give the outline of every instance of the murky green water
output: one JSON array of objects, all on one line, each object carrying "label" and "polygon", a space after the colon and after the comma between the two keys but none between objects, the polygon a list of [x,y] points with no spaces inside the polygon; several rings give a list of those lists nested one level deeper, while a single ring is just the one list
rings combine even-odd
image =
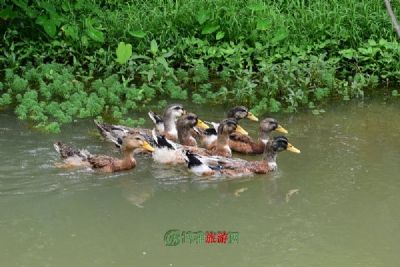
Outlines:
[{"label": "murky green water", "polygon": [[[54,168],[53,164],[59,160],[52,146],[53,141],[63,140],[96,153],[118,154],[112,145],[95,138],[88,132],[95,128],[90,121],[79,122],[65,127],[61,135],[49,135],[29,130],[24,122],[17,121],[11,113],[0,113],[0,254],[1,266],[248,266],[398,266],[400,256],[400,104],[376,100],[363,103],[348,103],[331,106],[323,116],[300,113],[292,115],[281,114],[275,115],[289,131],[289,140],[302,150],[302,154],[281,153],[278,159],[279,171],[273,174],[238,180],[215,183],[196,182],[185,168],[161,166],[144,157],[138,157],[139,166],[133,171],[109,175],[81,170],[68,171]],[[239,244],[215,244],[164,246],[163,234],[170,229],[179,229],[189,231],[239,231],[240,237]],[[223,115],[222,109],[204,110],[198,107],[193,110],[206,119],[215,119]],[[258,124],[243,121],[243,125],[254,135]],[[287,192],[297,188],[298,192],[287,199]],[[236,197],[234,192],[241,188],[249,189]]]}]

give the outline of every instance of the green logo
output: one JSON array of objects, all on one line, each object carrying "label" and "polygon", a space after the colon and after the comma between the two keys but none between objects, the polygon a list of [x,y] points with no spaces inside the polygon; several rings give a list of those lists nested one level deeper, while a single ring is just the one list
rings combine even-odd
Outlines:
[{"label": "green logo", "polygon": [[174,229],[166,232],[164,236],[164,242],[166,246],[176,246],[180,244],[181,240],[181,231],[176,229]]}]

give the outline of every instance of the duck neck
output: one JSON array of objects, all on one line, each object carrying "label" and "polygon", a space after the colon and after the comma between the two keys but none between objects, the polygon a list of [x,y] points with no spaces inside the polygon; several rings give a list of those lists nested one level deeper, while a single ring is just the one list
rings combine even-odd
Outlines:
[{"label": "duck neck", "polygon": [[135,160],[133,156],[133,150],[129,149],[130,150],[125,150],[123,151],[123,155],[122,160],[128,162],[134,162]]},{"label": "duck neck", "polygon": [[191,128],[189,127],[183,127],[178,129],[178,140],[181,144],[188,145],[193,145],[193,141],[196,142],[194,138],[192,137],[191,132]]},{"label": "duck neck", "polygon": [[166,132],[172,135],[177,137],[178,131],[177,133],[176,122],[176,118],[170,115],[171,114],[166,114],[166,116],[164,118],[164,128],[165,132]]},{"label": "duck neck", "polygon": [[267,144],[269,140],[269,133],[262,131],[260,131],[259,136],[259,140],[263,142],[265,144]]},{"label": "duck neck", "polygon": [[267,163],[270,170],[275,170],[277,167],[276,159],[277,157],[277,152],[271,147],[271,143],[272,142],[268,141],[265,148],[264,153],[264,159]]},{"label": "duck neck", "polygon": [[225,132],[220,133],[222,134],[218,134],[217,141],[217,147],[222,149],[223,148],[229,148],[229,134]]}]

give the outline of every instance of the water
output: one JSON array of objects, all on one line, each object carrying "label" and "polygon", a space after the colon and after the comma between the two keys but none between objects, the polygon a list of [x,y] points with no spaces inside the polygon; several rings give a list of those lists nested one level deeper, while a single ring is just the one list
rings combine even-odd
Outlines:
[{"label": "water", "polygon": [[[397,266],[400,259],[400,175],[400,107],[397,103],[385,103],[381,100],[370,100],[363,103],[336,104],[329,107],[323,116],[313,116],[310,112],[274,115],[289,132],[289,141],[302,150],[300,155],[284,152],[278,156],[279,172],[232,181],[206,183],[198,181],[183,167],[159,166],[146,157],[137,157],[138,166],[135,170],[116,174],[105,174],[84,170],[64,170],[53,167],[59,160],[52,146],[53,141],[62,140],[96,153],[118,154],[112,145],[93,136],[94,127],[90,121],[82,121],[65,126],[61,135],[51,135],[31,130],[25,122],[18,121],[11,113],[0,113],[0,252],[1,266],[239,266]],[[240,233],[239,244],[183,244],[173,247],[165,247],[163,239],[164,234],[169,228],[187,231],[236,231]],[[204,110],[197,106],[193,109],[203,118],[211,120],[223,116],[222,108]],[[257,123],[245,121],[241,124],[254,135],[257,130]],[[240,188],[248,188],[237,197],[234,193]],[[291,190],[299,191],[290,195]]]}]

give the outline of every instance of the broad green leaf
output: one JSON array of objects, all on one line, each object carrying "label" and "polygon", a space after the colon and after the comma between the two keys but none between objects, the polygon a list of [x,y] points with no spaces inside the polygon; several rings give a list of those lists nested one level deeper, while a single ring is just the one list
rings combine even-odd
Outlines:
[{"label": "broad green leaf", "polygon": [[150,50],[153,55],[156,55],[158,51],[158,46],[156,40],[153,39],[151,42]]},{"label": "broad green leaf", "polygon": [[118,45],[116,52],[117,58],[117,62],[121,64],[125,64],[129,59],[132,55],[132,45],[130,44],[125,44],[124,42],[120,42]]},{"label": "broad green leaf", "polygon": [[353,58],[355,51],[354,49],[346,49],[342,50],[338,53],[340,54],[344,57],[348,59],[349,59]]},{"label": "broad green leaf", "polygon": [[93,40],[102,43],[104,43],[104,36],[103,32],[100,31],[94,28],[91,27],[87,29],[87,35]]},{"label": "broad green leaf", "polygon": [[50,18],[57,27],[61,25],[61,23],[65,22],[64,21],[64,18],[56,13],[52,13],[50,16]]},{"label": "broad green leaf", "polygon": [[222,39],[225,35],[225,33],[221,31],[219,31],[216,35],[216,40],[218,40]]},{"label": "broad green leaf", "polygon": [[3,20],[12,19],[16,17],[16,13],[9,7],[6,8],[0,11],[0,18],[5,19]]},{"label": "broad green leaf", "polygon": [[166,58],[170,57],[175,53],[171,50],[163,54],[163,57]]},{"label": "broad green leaf", "polygon": [[44,29],[49,36],[54,37],[56,36],[56,26],[57,25],[53,24],[50,20],[49,23],[44,24],[46,25],[42,25]]},{"label": "broad green leaf", "polygon": [[398,90],[392,90],[392,96],[395,97],[399,96],[399,94]]},{"label": "broad green leaf", "polygon": [[220,26],[214,23],[209,23],[207,24],[206,24],[203,28],[201,33],[205,35],[208,34],[210,34],[216,31],[220,28]]},{"label": "broad green leaf", "polygon": [[156,58],[157,62],[158,62],[163,65],[164,68],[167,69],[169,68],[168,64],[164,57],[158,57]]},{"label": "broad green leaf", "polygon": [[276,44],[277,43],[287,38],[288,36],[288,32],[286,28],[280,28],[275,34],[275,35],[272,40],[272,42]]},{"label": "broad green leaf", "polygon": [[221,51],[225,54],[231,55],[235,53],[236,52],[235,49],[231,48],[233,47],[229,47],[225,49],[221,49]]},{"label": "broad green leaf", "polygon": [[79,36],[78,34],[79,30],[77,26],[75,25],[65,25],[60,29],[62,29],[66,36],[69,37],[74,40],[79,40]]},{"label": "broad green leaf", "polygon": [[209,19],[210,15],[209,11],[203,9],[199,11],[196,16],[196,20],[202,25],[203,24]]},{"label": "broad green leaf", "polygon": [[369,39],[368,42],[369,45],[372,46],[376,46],[377,44],[375,40]]},{"label": "broad green leaf", "polygon": [[257,30],[261,30],[264,31],[268,29],[270,25],[269,21],[264,19],[259,19],[258,21],[257,19],[257,24],[256,28]]},{"label": "broad green leaf", "polygon": [[103,32],[95,28],[93,25],[100,22],[96,19],[92,18],[86,18],[85,21],[86,29],[86,33],[89,38],[95,41],[102,43],[104,43],[104,36]]},{"label": "broad green leaf", "polygon": [[265,6],[263,4],[259,3],[252,3],[254,4],[249,4],[248,7],[251,11],[261,11],[265,9]]},{"label": "broad green leaf", "polygon": [[134,31],[129,31],[129,34],[134,37],[139,38],[143,38],[147,35],[146,34],[144,31],[140,30],[132,30]]},{"label": "broad green leaf", "polygon": [[56,33],[56,26],[53,20],[49,19],[47,15],[41,15],[43,16],[39,16],[36,20],[36,23],[42,26],[46,33],[51,37],[55,37]]}]

